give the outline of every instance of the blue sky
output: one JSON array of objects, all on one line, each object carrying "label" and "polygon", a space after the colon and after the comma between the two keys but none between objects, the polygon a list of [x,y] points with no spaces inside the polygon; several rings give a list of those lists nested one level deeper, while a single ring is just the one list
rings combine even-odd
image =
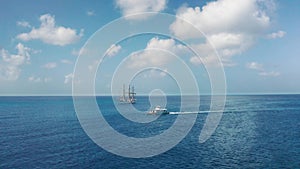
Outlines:
[{"label": "blue sky", "polygon": [[[81,49],[97,30],[116,19],[131,14],[145,12],[162,12],[183,18],[202,31],[207,37],[199,37],[188,29],[185,25],[175,18],[165,28],[170,34],[181,39],[155,34],[146,34],[128,37],[112,45],[105,58],[98,68],[99,60],[88,66],[89,70],[98,69],[95,81],[97,94],[110,94],[112,76],[122,61],[127,65],[122,68],[122,72],[130,71],[132,67],[140,68],[150,65],[161,69],[148,69],[135,76],[131,83],[135,84],[138,93],[148,93],[155,89],[160,89],[169,94],[179,94],[179,88],[175,78],[170,75],[172,68],[176,67],[173,73],[179,76],[185,76],[179,63],[174,63],[174,56],[170,55],[165,51],[170,51],[185,62],[195,77],[201,93],[210,93],[210,83],[204,66],[213,67],[218,66],[212,56],[212,45],[219,55],[225,72],[228,93],[300,93],[300,50],[299,46],[300,34],[300,1],[272,0],[248,0],[242,1],[226,0],[204,1],[197,0],[187,1],[164,0],[144,1],[123,0],[83,1],[27,1],[5,0],[1,2],[0,19],[0,95],[71,95],[75,64]],[[191,46],[202,52],[204,60],[197,59],[192,53],[185,48],[184,42],[190,42]],[[128,23],[144,22],[152,18],[150,17],[138,18],[130,17],[125,19]],[[106,39],[98,39],[99,44]],[[121,27],[116,31],[125,29]],[[189,81],[185,85],[189,86]]]}]

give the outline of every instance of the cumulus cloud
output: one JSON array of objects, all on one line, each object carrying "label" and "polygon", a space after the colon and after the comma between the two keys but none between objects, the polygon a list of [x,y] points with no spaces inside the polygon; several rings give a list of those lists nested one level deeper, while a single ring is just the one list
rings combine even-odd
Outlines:
[{"label": "cumulus cloud", "polygon": [[50,79],[52,78],[47,77],[43,78],[39,77],[31,76],[28,78],[28,81],[34,83],[38,83],[42,82],[47,83],[52,80]]},{"label": "cumulus cloud", "polygon": [[87,49],[87,47],[79,49],[74,49],[71,51],[71,55],[76,56],[76,57],[80,55],[88,55],[92,52],[91,51]]},{"label": "cumulus cloud", "polygon": [[50,62],[42,66],[47,69],[52,69],[58,66],[57,65],[55,62]]},{"label": "cumulus cloud", "polygon": [[121,49],[122,47],[120,45],[116,45],[114,44],[110,46],[110,47],[106,52],[109,57],[115,56]]},{"label": "cumulus cloud", "polygon": [[30,26],[29,22],[25,21],[18,21],[17,24],[19,26],[27,28],[31,28],[31,24]]},{"label": "cumulus cloud", "polygon": [[90,71],[94,71],[96,69],[100,62],[99,60],[95,60],[92,64],[88,65],[89,72]]},{"label": "cumulus cloud", "polygon": [[28,81],[32,82],[37,83],[42,81],[40,77],[38,77],[30,76],[28,79]]},{"label": "cumulus cloud", "polygon": [[[179,9],[177,13],[177,17],[181,18],[189,22],[203,32],[208,35],[212,35],[222,33],[235,33],[239,32],[252,33],[259,33],[270,25],[270,18],[263,9],[261,9],[258,2],[262,2],[265,0],[246,0],[242,1],[236,0],[217,0],[209,3],[201,8],[199,7],[191,8],[193,7],[183,7]],[[189,32],[185,30],[182,26],[186,26],[186,24],[180,20],[176,20],[170,27],[171,31],[176,35],[185,38],[194,38],[200,35],[194,35],[190,36]]]},{"label": "cumulus cloud", "polygon": [[66,84],[70,83],[73,79],[74,76],[73,73],[71,73],[66,75],[65,74],[65,78],[64,83]]},{"label": "cumulus cloud", "polygon": [[77,57],[80,53],[80,50],[73,49],[71,52],[71,56],[72,55]]},{"label": "cumulus cloud", "polygon": [[13,66],[9,65],[0,65],[0,80],[8,80],[10,81],[17,80],[21,72],[21,69],[18,67]]},{"label": "cumulus cloud", "polygon": [[283,38],[286,34],[286,32],[285,31],[281,31],[281,30],[277,32],[274,32],[270,34],[267,35],[268,38],[271,39]]},{"label": "cumulus cloud", "polygon": [[57,26],[55,22],[55,18],[49,14],[45,14],[40,16],[40,20],[41,24],[39,28],[32,28],[31,32],[26,33],[22,33],[17,36],[17,38],[21,40],[26,41],[37,39],[42,41],[45,43],[55,45],[63,46],[77,42],[83,35],[83,31],[82,29],[78,35],[77,31],[74,29],[68,28],[61,26]]},{"label": "cumulus cloud", "polygon": [[275,77],[280,75],[280,73],[275,71],[266,71],[263,65],[264,64],[260,64],[256,62],[249,62],[251,63],[247,63],[246,66],[247,68],[252,69],[258,71],[258,75],[262,76],[266,76]]},{"label": "cumulus cloud", "polygon": [[264,76],[268,76],[275,77],[280,75],[280,73],[278,72],[272,71],[270,72],[260,72],[259,75]]},{"label": "cumulus cloud", "polygon": [[[231,59],[232,56],[240,54],[254,44],[256,39],[264,34],[266,30],[270,27],[271,19],[268,13],[274,9],[274,4],[272,0],[219,0],[217,1],[210,2],[201,8],[199,7],[192,7],[182,6],[177,12],[176,16],[178,17],[170,26],[170,31],[177,36],[187,40],[190,39],[203,38],[203,35],[192,30],[191,24],[197,28],[205,34],[207,38],[205,44],[198,44],[199,48],[195,43],[195,47],[199,49],[204,45],[208,46],[211,43],[219,54],[222,61],[228,62],[224,65],[230,65]],[[194,57],[190,61],[193,63],[202,63]],[[207,53],[207,57],[213,56],[214,49]],[[214,60],[213,58],[207,59],[211,61]],[[184,22],[180,19],[183,19],[188,22]]]},{"label": "cumulus cloud", "polygon": [[11,65],[18,66],[30,61],[30,55],[31,49],[27,47],[26,48],[23,44],[19,43],[16,47],[16,48],[18,52],[16,55],[12,54],[9,54],[9,52],[3,49],[1,51],[2,56],[3,60]]},{"label": "cumulus cloud", "polygon": [[[200,56],[202,57],[196,56],[192,56],[189,61],[193,64],[196,65],[201,65],[201,64],[209,66],[222,66],[217,63],[219,62],[217,57],[216,55],[212,56],[208,55],[209,56]],[[231,64],[233,63],[229,62],[225,64],[228,66],[233,65]],[[224,60],[223,64],[223,66],[225,62]]]},{"label": "cumulus cloud", "polygon": [[[121,11],[124,17],[125,16],[139,13],[148,12],[159,12],[165,9],[166,8],[167,0],[138,0],[140,1],[132,0],[116,0],[116,4],[118,8],[120,8]],[[127,19],[136,20],[143,19],[145,18],[135,17],[127,17]]]},{"label": "cumulus cloud", "polygon": [[7,50],[3,49],[2,49],[0,54],[2,59],[2,61],[3,63],[0,62],[0,77],[1,79],[10,80],[17,80],[21,72],[21,66],[30,62],[30,55],[33,51],[33,50],[29,48],[24,46],[24,45],[20,43],[16,46],[17,52],[18,50],[17,54],[10,54]]},{"label": "cumulus cloud", "polygon": [[171,59],[173,58],[172,55],[167,54],[161,50],[167,51],[177,55],[182,52],[186,51],[186,47],[180,44],[176,44],[176,41],[173,39],[159,39],[158,37],[154,37],[148,42],[146,47],[143,51],[139,52],[135,52],[131,54],[129,65],[129,67],[134,68],[143,67],[147,65],[160,66],[170,62]]},{"label": "cumulus cloud", "polygon": [[167,69],[162,70],[152,69],[148,70],[150,71],[143,72],[143,78],[161,78],[165,77],[168,73]]},{"label": "cumulus cloud", "polygon": [[190,58],[190,62],[195,65],[199,65],[203,63],[202,62],[201,60],[198,56],[194,56]]},{"label": "cumulus cloud", "polygon": [[262,71],[264,70],[263,65],[256,62],[249,62],[251,63],[247,63],[246,66],[247,68],[255,70]]},{"label": "cumulus cloud", "polygon": [[68,64],[73,64],[73,62],[67,59],[63,59],[62,58],[61,63]]},{"label": "cumulus cloud", "polygon": [[89,16],[94,16],[95,15],[95,11],[91,10],[89,10],[85,13]]}]

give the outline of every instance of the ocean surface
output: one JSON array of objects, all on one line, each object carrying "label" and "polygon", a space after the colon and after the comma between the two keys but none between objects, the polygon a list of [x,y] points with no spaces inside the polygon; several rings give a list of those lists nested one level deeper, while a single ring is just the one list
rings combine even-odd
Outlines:
[{"label": "ocean surface", "polygon": [[[156,156],[145,158],[128,158],[115,155],[101,148],[90,139],[82,128],[78,120],[74,109],[72,97],[0,97],[0,168],[119,168],[300,168],[300,95],[238,95],[234,96],[227,96],[226,106],[221,120],[215,132],[206,142],[199,144],[198,138],[208,113],[198,114],[194,126],[185,138],[178,144],[168,151]],[[132,137],[147,137],[159,134],[168,128],[175,120],[178,115],[163,115],[151,123],[135,123],[126,119],[117,112],[111,97],[106,96],[97,97],[97,101],[106,120],[119,132]],[[169,96],[167,100],[167,108],[171,111],[180,111],[180,96]],[[142,111],[147,111],[150,105],[148,97],[138,97],[137,103],[133,106]],[[201,96],[201,104],[200,109],[206,110],[210,105],[210,96]]]}]

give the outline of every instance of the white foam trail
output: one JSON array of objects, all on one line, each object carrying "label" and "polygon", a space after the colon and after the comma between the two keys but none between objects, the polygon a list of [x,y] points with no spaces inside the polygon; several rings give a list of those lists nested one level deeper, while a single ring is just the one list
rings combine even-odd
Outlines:
[{"label": "white foam trail", "polygon": [[194,114],[209,113],[219,113],[223,111],[193,111],[191,112],[169,112],[169,114],[175,115],[190,114]]}]

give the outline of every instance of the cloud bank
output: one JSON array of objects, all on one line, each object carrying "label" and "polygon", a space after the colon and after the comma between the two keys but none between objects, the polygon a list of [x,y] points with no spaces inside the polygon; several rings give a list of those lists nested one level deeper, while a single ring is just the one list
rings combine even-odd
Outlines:
[{"label": "cloud bank", "polygon": [[172,55],[167,55],[162,51],[167,51],[172,53],[176,55],[180,55],[178,54],[186,51],[186,47],[180,44],[176,44],[176,41],[173,39],[160,39],[157,37],[155,37],[148,41],[146,48],[143,51],[137,52],[132,53],[130,57],[129,67],[134,68],[140,68],[148,65],[159,66],[164,65],[168,63],[173,59]]},{"label": "cloud bank", "polygon": [[[178,19],[170,25],[170,31],[175,35],[187,40],[192,39],[203,38],[203,35],[190,30],[189,25],[181,20],[182,19],[193,25],[205,34],[207,39],[205,43],[198,44],[194,44],[194,47],[201,51],[212,44],[219,54],[224,65],[234,65],[231,61],[231,57],[242,53],[251,47],[259,37],[263,37],[266,31],[271,26],[271,19],[270,14],[274,9],[275,3],[271,0],[219,0],[217,1],[210,2],[201,8],[199,7],[191,7],[183,6],[178,10],[176,15]],[[213,55],[214,51],[205,51],[205,60],[213,65],[214,59],[209,57]],[[194,56],[190,61],[195,64],[203,63]]]},{"label": "cloud bank", "polygon": [[111,45],[109,49],[105,52],[108,54],[106,55],[110,57],[115,56],[118,52],[119,54],[119,51],[123,48],[119,45],[118,45],[112,44],[114,45]]},{"label": "cloud bank", "polygon": [[29,48],[24,46],[24,45],[20,43],[16,45],[17,53],[18,54],[10,54],[7,50],[3,49],[1,51],[0,55],[2,59],[2,63],[0,59],[0,79],[9,80],[16,80],[18,79],[21,72],[21,66],[30,62],[30,57],[32,52],[33,53],[35,52],[33,50]]},{"label": "cloud bank", "polygon": [[[167,4],[167,1],[165,0],[138,0],[140,1],[132,0],[116,0],[116,6],[120,9],[123,16],[131,15],[140,13],[149,12],[159,12],[165,9]],[[127,17],[127,19],[134,20],[145,19],[144,17]]]},{"label": "cloud bank", "polygon": [[249,70],[250,69],[258,71],[258,75],[262,76],[266,76],[275,77],[280,75],[280,73],[275,71],[266,71],[263,65],[264,64],[260,64],[256,62],[249,62],[251,63],[247,63],[246,66]]},{"label": "cloud bank", "polygon": [[271,39],[283,38],[286,34],[286,32],[281,30],[277,32],[274,32],[270,34],[267,35],[268,38]]},{"label": "cloud bank", "polygon": [[46,15],[41,15],[39,19],[41,23],[41,24],[39,28],[35,28],[33,27],[31,31],[27,33],[22,33],[18,35],[17,34],[17,38],[24,41],[35,40],[40,40],[44,42],[45,43],[53,45],[63,46],[77,42],[83,35],[83,30],[81,30],[79,34],[78,34],[76,30],[71,28],[67,28],[62,26],[57,26],[55,22],[55,17],[50,15],[51,14],[44,14]]}]

